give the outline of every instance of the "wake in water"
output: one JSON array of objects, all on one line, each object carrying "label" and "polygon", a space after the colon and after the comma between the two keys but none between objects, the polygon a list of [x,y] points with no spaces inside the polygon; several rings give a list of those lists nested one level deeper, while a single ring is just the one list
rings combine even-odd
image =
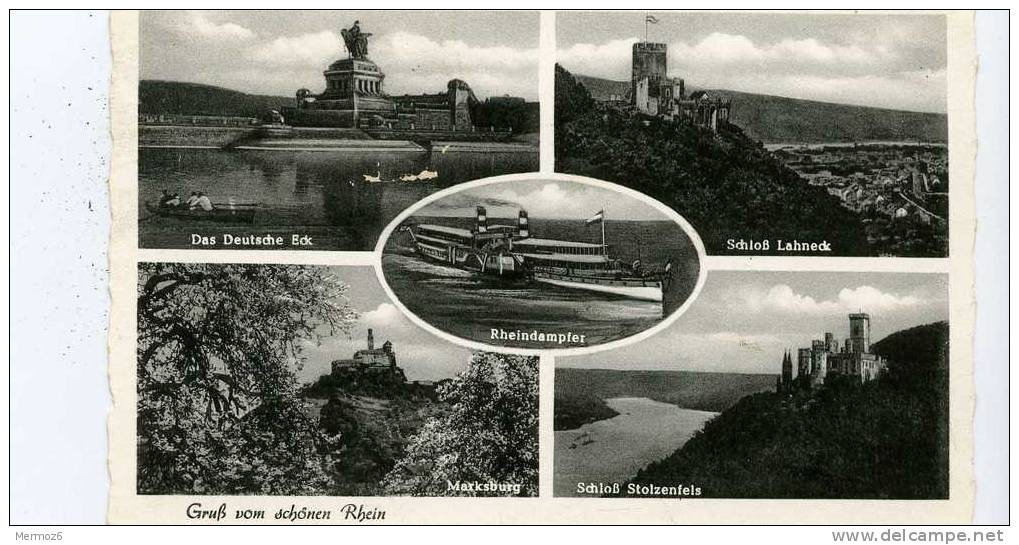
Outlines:
[{"label": "wake in water", "polygon": [[433,277],[442,278],[472,278],[476,275],[468,271],[457,268],[445,266],[422,260],[417,258],[398,255],[387,255],[384,260],[393,266],[411,273],[416,273]]}]

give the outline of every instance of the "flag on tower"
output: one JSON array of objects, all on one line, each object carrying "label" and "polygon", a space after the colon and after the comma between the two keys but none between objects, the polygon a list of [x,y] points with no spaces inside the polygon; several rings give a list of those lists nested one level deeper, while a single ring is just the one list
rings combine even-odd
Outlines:
[{"label": "flag on tower", "polygon": [[586,219],[586,224],[588,225],[599,222],[603,221],[604,212],[602,209],[590,218]]},{"label": "flag on tower", "polygon": [[647,15],[646,16],[646,23],[656,24],[660,22],[659,21],[655,16],[649,14]]}]

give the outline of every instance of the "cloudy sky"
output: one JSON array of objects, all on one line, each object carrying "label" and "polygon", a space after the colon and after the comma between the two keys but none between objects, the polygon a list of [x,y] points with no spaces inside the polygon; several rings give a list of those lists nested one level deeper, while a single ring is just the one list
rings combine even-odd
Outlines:
[{"label": "cloudy sky", "polygon": [[[946,112],[946,24],[942,15],[718,13],[703,12],[680,14],[652,13],[661,22],[649,26],[649,41],[667,43],[669,76],[684,78],[691,87],[724,89],[840,103],[939,113]],[[645,13],[599,13],[561,12],[556,15],[558,60],[570,72],[616,80],[629,80],[632,43],[643,39]]]},{"label": "cloudy sky", "polygon": [[848,336],[848,313],[863,310],[871,315],[872,341],[877,341],[891,333],[914,326],[948,319],[947,274],[794,272],[710,271],[702,292],[687,312],[665,330],[636,345],[582,357],[557,358],[556,366],[617,369],[647,369],[778,374],[784,350],[809,346],[812,339],[823,338],[824,332],[832,332],[841,345]]},{"label": "cloudy sky", "polygon": [[622,195],[618,192],[579,182],[535,180],[515,180],[507,182],[494,183],[458,192],[434,202],[417,211],[416,215],[460,217],[474,215],[476,206],[484,204],[489,217],[516,218],[521,208],[527,210],[530,217],[546,219],[588,219],[600,210],[604,210],[606,219],[629,220],[670,220],[665,214],[640,200]]},{"label": "cloudy sky", "polygon": [[334,60],[348,57],[339,31],[359,19],[362,32],[369,32],[369,56],[386,73],[385,88],[390,95],[443,92],[450,78],[464,79],[479,97],[508,94],[536,100],[539,29],[538,12],[455,12],[434,10],[413,12],[389,11],[244,11],[176,12],[142,11],[140,29],[141,51],[140,78],[203,83],[251,93],[290,96],[299,88],[306,87],[317,93],[324,89],[323,71]]},{"label": "cloudy sky", "polygon": [[471,351],[440,339],[415,325],[400,313],[396,306],[389,300],[379,283],[372,267],[332,267],[332,273],[349,286],[348,297],[349,303],[358,311],[360,318],[350,331],[349,336],[341,333],[327,339],[319,346],[309,346],[306,353],[307,359],[299,375],[302,382],[311,381],[331,371],[331,361],[338,359],[350,359],[355,351],[366,348],[367,328],[373,328],[376,347],[380,347],[387,340],[392,341],[397,355],[397,364],[403,369],[409,380],[434,380],[450,377],[466,368]]}]

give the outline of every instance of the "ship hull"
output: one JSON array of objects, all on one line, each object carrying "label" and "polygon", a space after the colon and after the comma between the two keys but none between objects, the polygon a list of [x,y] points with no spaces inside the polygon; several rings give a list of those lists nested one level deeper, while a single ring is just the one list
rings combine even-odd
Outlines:
[{"label": "ship hull", "polygon": [[494,276],[513,277],[518,277],[523,275],[521,263],[509,254],[483,254],[456,246],[449,246],[442,248],[416,241],[415,247],[418,254],[431,261],[476,273]]},{"label": "ship hull", "polygon": [[566,275],[543,272],[533,272],[533,279],[538,282],[574,289],[611,294],[632,299],[655,302],[662,302],[663,298],[662,283],[656,280],[632,279],[611,279]]}]

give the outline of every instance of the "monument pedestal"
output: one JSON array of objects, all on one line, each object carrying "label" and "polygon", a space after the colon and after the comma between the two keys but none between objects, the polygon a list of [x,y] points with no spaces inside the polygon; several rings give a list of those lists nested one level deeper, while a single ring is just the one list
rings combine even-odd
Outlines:
[{"label": "monument pedestal", "polygon": [[395,115],[397,105],[385,95],[383,84],[385,75],[374,62],[366,59],[346,58],[332,63],[324,73],[326,81],[326,89],[312,101],[299,100],[298,109],[286,112],[289,123],[302,126],[335,127],[344,127],[357,128],[361,126],[362,115],[370,114]]}]

